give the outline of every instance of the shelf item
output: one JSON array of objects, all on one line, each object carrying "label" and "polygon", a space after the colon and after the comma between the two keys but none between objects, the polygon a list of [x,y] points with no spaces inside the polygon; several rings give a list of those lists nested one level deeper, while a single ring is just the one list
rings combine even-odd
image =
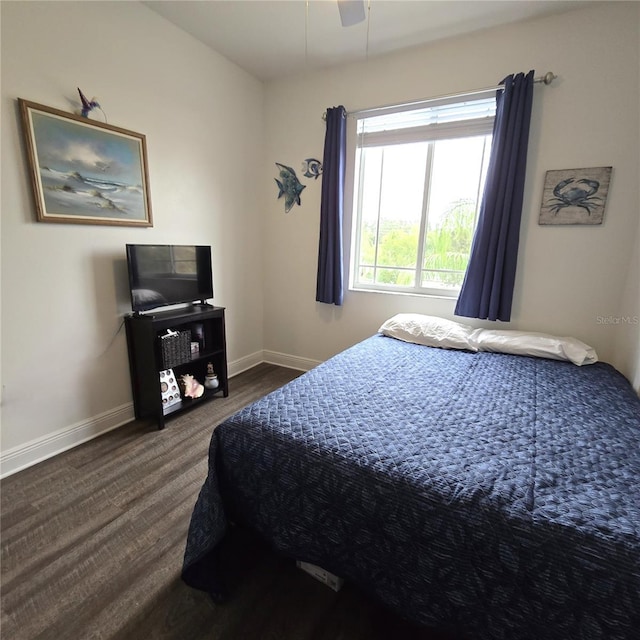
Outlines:
[{"label": "shelf item", "polygon": [[181,403],[181,396],[177,380],[172,369],[169,369],[161,371],[159,374],[163,411],[166,415],[167,408]]},{"label": "shelf item", "polygon": [[[197,305],[184,309],[129,315],[125,319],[133,399],[136,418],[154,418],[161,430],[165,425],[165,418],[211,400],[220,395],[228,396],[228,381],[224,308],[205,305]],[[201,397],[195,398],[169,396],[163,385],[171,374],[176,387],[180,389],[179,381],[183,375],[192,375],[200,384],[204,383],[211,366],[215,371],[220,385],[215,389],[207,388]],[[192,351],[192,342],[198,343],[198,351]]]},{"label": "shelf item", "polygon": [[192,356],[191,347],[191,331],[177,331],[167,330],[166,334],[160,336],[163,364],[167,369],[186,362],[190,361]]}]

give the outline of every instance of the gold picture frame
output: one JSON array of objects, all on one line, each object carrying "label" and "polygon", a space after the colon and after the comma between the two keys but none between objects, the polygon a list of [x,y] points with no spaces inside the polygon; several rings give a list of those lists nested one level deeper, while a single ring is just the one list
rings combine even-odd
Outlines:
[{"label": "gold picture frame", "polygon": [[38,221],[43,222],[131,226],[144,227],[153,226],[149,188],[146,137],[142,134],[18,98]]}]

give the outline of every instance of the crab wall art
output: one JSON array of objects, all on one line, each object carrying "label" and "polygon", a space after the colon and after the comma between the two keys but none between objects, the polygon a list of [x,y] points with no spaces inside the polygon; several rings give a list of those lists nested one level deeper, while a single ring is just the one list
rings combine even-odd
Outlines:
[{"label": "crab wall art", "polygon": [[582,224],[595,225],[602,224],[611,175],[612,167],[597,167],[589,168],[548,171],[545,178],[539,224],[544,225],[559,225]]}]

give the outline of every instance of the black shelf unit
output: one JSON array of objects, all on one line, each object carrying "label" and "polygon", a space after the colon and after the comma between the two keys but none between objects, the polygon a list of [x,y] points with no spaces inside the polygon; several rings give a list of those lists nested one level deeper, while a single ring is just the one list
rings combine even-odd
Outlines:
[{"label": "black shelf unit", "polygon": [[[220,395],[228,396],[228,381],[224,308],[207,305],[195,305],[186,308],[125,316],[125,322],[134,407],[136,418],[152,418],[156,420],[159,429],[163,429],[167,418],[211,400]],[[197,399],[182,398],[180,402],[169,406],[163,406],[161,389],[160,372],[172,368],[177,381],[184,374],[192,374],[200,383],[204,382],[208,363],[212,363],[220,385],[216,390],[205,389],[204,395]],[[192,340],[200,342],[198,355],[187,355],[187,361],[167,367],[163,356],[162,337],[168,330],[191,332]]]}]

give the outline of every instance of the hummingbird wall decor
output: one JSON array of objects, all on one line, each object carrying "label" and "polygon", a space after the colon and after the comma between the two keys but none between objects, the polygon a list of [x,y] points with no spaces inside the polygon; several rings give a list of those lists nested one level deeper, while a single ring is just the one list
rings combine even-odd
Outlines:
[{"label": "hummingbird wall decor", "polygon": [[91,100],[88,100],[79,87],[78,90],[82,105],[81,112],[81,116],[89,118],[89,113],[95,109],[99,109],[103,113],[106,123],[106,115],[94,96]]}]

